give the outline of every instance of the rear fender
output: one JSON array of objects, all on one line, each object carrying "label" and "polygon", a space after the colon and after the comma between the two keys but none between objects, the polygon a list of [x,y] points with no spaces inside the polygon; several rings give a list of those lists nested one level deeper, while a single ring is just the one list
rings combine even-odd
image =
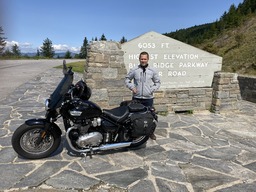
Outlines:
[{"label": "rear fender", "polygon": [[58,135],[61,135],[62,133],[61,129],[54,123],[52,123],[46,120],[46,119],[41,118],[38,118],[34,119],[30,119],[26,121],[25,120],[25,124],[29,126],[36,125],[43,125],[46,129],[46,125],[47,126],[49,125],[50,127],[49,131],[56,131]]}]

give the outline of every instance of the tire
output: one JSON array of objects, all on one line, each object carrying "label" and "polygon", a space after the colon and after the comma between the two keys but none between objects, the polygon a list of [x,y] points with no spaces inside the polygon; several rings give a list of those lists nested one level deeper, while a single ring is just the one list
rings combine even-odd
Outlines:
[{"label": "tire", "polygon": [[135,148],[140,146],[147,142],[147,141],[149,138],[149,136],[143,136],[133,139],[131,145],[128,147],[132,148]]},{"label": "tire", "polygon": [[35,146],[35,142],[40,134],[41,131],[45,129],[43,125],[32,125],[30,126],[26,124],[22,124],[21,126],[17,128],[12,137],[12,145],[14,150],[21,156],[28,159],[39,159],[47,157],[57,150],[61,142],[61,135],[58,134],[57,131],[52,130],[48,131],[45,137],[38,146]]}]

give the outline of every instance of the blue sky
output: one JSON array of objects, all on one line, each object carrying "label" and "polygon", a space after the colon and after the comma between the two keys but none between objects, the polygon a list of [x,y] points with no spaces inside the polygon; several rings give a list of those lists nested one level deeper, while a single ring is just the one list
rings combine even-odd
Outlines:
[{"label": "blue sky", "polygon": [[172,32],[180,29],[202,24],[213,22],[220,18],[223,14],[233,4],[237,6],[244,0],[156,0],[128,0],[124,1],[120,0],[29,0],[0,0],[0,24],[3,28],[8,45],[18,44],[22,52],[31,52],[40,47],[45,39],[49,38],[52,42],[56,51],[79,51],[85,36],[89,41],[96,37],[99,39],[103,32],[108,40],[120,41],[123,36],[128,40],[130,40],[149,31],[154,31],[160,33]]}]

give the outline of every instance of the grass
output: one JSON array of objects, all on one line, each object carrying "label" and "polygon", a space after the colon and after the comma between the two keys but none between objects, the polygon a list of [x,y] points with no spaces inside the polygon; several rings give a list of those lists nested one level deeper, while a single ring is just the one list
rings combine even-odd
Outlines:
[{"label": "grass", "polygon": [[256,41],[255,34],[256,36],[256,16],[251,16],[253,17],[248,17],[248,19],[238,27],[226,30],[224,30],[220,35],[207,40],[201,44],[196,46],[199,48],[213,53],[223,57],[222,71],[236,73],[246,75],[251,75],[256,76],[256,66],[255,62],[256,58],[256,51],[255,47]]},{"label": "grass", "polygon": [[167,111],[160,111],[156,113],[158,114],[156,115],[165,116],[166,116],[170,113]]},{"label": "grass", "polygon": [[[84,69],[85,61],[80,61],[76,62],[73,62],[65,64],[68,66],[66,67],[72,67],[72,69],[74,72],[83,73],[84,73]],[[54,68],[58,68],[62,69],[63,67],[63,65],[61,65]]]}]

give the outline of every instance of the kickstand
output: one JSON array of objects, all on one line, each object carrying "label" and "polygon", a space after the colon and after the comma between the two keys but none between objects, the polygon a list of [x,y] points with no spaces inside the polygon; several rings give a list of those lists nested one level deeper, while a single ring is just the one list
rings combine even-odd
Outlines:
[{"label": "kickstand", "polygon": [[92,159],[92,154],[93,156],[94,152],[92,148],[90,148],[90,152],[85,153],[81,153],[82,157],[83,155],[84,163],[85,161],[87,156],[91,157],[89,158]]}]

